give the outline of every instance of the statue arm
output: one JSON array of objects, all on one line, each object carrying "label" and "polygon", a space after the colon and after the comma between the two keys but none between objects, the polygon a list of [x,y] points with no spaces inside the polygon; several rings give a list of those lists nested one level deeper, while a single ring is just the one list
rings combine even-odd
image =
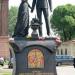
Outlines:
[{"label": "statue arm", "polygon": [[27,3],[29,8],[31,9],[32,8],[29,4],[27,1]]},{"label": "statue arm", "polygon": [[33,0],[32,5],[31,13],[32,12],[33,12],[36,2],[36,0]]},{"label": "statue arm", "polygon": [[50,10],[52,13],[52,1],[51,0],[47,0],[49,1]]}]

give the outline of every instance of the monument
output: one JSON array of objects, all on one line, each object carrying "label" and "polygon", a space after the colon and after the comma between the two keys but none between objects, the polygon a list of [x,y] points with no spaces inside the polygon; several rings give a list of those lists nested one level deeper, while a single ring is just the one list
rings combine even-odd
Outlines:
[{"label": "monument", "polygon": [[46,24],[47,35],[50,36],[50,26],[49,15],[48,11],[49,13],[48,8],[48,4],[50,8],[50,11],[52,11],[52,5],[51,0],[33,0],[32,4],[32,8],[31,11],[32,13],[36,4],[37,17],[38,18],[40,23],[39,32],[39,36],[42,36],[42,12],[43,12]]},{"label": "monument", "polygon": [[[24,10],[22,10],[23,13],[22,14],[21,11],[18,12],[20,12],[20,14],[18,14],[18,18],[17,19],[19,20],[19,17],[20,19],[20,21],[17,21],[19,23],[15,24],[17,25],[17,28],[15,28],[14,37],[13,35],[13,40],[9,40],[11,41],[9,42],[13,49],[15,62],[15,66],[13,66],[14,72],[13,70],[13,75],[57,75],[56,69],[56,65],[55,56],[58,45],[57,43],[59,43],[57,39],[58,38],[49,37],[51,38],[42,37],[42,36],[41,34],[41,39],[37,32],[37,28],[39,31],[39,27],[41,26],[40,20],[37,16],[37,18],[33,18],[31,22],[31,25],[30,25],[33,31],[31,35],[31,37],[27,38],[29,37],[25,37],[28,35],[22,35],[28,32],[28,30],[26,31],[24,29],[25,28],[21,26],[26,26],[26,27],[28,26],[28,22],[29,18],[27,15],[29,15],[27,12],[28,12],[28,4],[27,0],[22,0],[21,4],[22,4],[23,2]],[[46,0],[37,0],[37,3],[38,1],[40,2],[44,2],[45,4]],[[45,18],[47,18],[48,15],[45,14]],[[33,4],[36,1],[36,0],[33,0]],[[15,34],[16,30],[18,33],[19,34]],[[19,15],[23,15],[21,18],[20,17]],[[23,30],[25,31],[26,32],[20,32]],[[46,22],[48,22],[48,19],[46,19]],[[18,28],[24,28],[22,29],[16,29]],[[20,9],[19,7],[19,11],[20,10],[22,9],[22,8]],[[31,11],[33,7],[34,6],[32,6]],[[45,12],[48,13],[48,11]],[[26,13],[28,14],[26,15],[25,15]],[[48,23],[47,27],[49,25]],[[49,32],[46,33],[49,34]],[[43,9],[42,7],[41,9]],[[22,5],[20,6],[21,7]]]},{"label": "monument", "polygon": [[28,0],[22,0],[22,1],[19,8],[18,16],[16,25],[14,33],[13,37],[14,36],[15,38],[15,36],[19,37],[23,37],[27,35],[28,34],[29,22],[29,12],[28,7],[31,8],[27,1]]}]

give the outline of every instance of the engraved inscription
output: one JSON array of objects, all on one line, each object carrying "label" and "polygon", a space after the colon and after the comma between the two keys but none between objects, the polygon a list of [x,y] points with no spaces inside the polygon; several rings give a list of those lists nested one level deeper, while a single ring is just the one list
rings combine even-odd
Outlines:
[{"label": "engraved inscription", "polygon": [[53,73],[35,73],[37,74],[31,73],[21,73],[18,75],[56,75]]}]

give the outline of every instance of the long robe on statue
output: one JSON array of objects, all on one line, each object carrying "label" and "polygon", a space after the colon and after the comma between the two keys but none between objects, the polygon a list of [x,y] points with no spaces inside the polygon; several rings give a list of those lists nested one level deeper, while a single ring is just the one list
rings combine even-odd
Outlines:
[{"label": "long robe on statue", "polygon": [[14,35],[12,36],[19,36],[17,37],[21,36],[22,37],[27,35],[28,34],[29,22],[29,16],[28,3],[24,1],[20,4],[20,5],[18,13],[17,21],[16,26],[14,31]]}]

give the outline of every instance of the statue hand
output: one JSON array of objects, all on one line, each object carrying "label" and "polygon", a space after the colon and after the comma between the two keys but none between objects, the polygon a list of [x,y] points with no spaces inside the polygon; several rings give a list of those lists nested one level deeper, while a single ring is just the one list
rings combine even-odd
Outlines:
[{"label": "statue hand", "polygon": [[49,10],[52,12],[52,9]]},{"label": "statue hand", "polygon": [[33,11],[33,9],[31,9],[31,14]]}]

